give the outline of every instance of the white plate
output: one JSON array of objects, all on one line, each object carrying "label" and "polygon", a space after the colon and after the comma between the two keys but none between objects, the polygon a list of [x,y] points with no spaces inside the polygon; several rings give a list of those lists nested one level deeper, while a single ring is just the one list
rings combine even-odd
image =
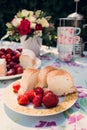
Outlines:
[{"label": "white plate", "polygon": [[[12,79],[19,78],[23,75],[22,74],[18,74],[16,75],[8,76],[4,76],[0,77],[0,80],[7,80]],[[36,60],[36,65],[35,63],[34,68],[39,68],[41,65],[41,61],[38,57]]]},{"label": "white plate", "polygon": [[78,96],[77,92],[66,96],[64,97],[59,98],[59,102],[57,106],[49,109],[42,106],[43,107],[34,108],[32,104],[30,104],[27,106],[23,106],[18,104],[17,99],[17,94],[13,92],[13,88],[12,87],[13,83],[18,82],[18,80],[14,82],[8,86],[5,90],[3,95],[4,97],[4,102],[6,106],[15,112],[16,112],[23,115],[32,116],[48,116],[58,114],[65,111],[71,107],[76,101]]}]

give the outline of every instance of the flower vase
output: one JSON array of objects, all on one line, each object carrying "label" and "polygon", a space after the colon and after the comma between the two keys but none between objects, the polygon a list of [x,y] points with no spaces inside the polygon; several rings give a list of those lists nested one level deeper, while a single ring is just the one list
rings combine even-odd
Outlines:
[{"label": "flower vase", "polygon": [[40,50],[42,43],[42,38],[34,36],[35,37],[29,37],[26,41],[26,35],[25,35],[21,37],[20,36],[20,41],[22,45],[23,50],[24,49],[28,49],[32,50],[35,54],[37,56],[41,55],[40,54]]}]

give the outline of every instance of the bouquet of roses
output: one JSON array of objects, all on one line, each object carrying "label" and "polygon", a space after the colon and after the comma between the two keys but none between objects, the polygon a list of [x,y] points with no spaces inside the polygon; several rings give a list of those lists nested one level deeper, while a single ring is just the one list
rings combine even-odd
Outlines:
[{"label": "bouquet of roses", "polygon": [[21,36],[26,35],[26,39],[30,38],[28,37],[38,36],[42,37],[43,36],[45,37],[47,35],[48,31],[54,28],[53,24],[49,23],[49,22],[51,18],[51,16],[46,16],[46,13],[40,10],[34,11],[36,12],[32,11],[29,11],[25,9],[22,9],[24,10],[18,12],[14,17],[11,22],[9,22],[6,24],[7,28],[7,33],[4,38],[8,38],[7,37],[12,41],[14,40],[19,41]]}]

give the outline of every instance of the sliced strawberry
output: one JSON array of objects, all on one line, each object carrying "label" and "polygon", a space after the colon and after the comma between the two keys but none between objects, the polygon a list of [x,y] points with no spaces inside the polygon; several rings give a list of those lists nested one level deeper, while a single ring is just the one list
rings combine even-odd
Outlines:
[{"label": "sliced strawberry", "polygon": [[23,105],[28,105],[29,103],[28,97],[25,95],[18,95],[17,100],[18,100],[18,104]]},{"label": "sliced strawberry", "polygon": [[15,82],[17,83],[14,83],[12,87],[13,87],[13,90],[16,94],[20,88],[20,82]]},{"label": "sliced strawberry", "polygon": [[31,101],[31,103],[36,95],[35,91],[34,90],[30,90],[26,92],[25,93],[26,96],[27,94],[29,101]]}]

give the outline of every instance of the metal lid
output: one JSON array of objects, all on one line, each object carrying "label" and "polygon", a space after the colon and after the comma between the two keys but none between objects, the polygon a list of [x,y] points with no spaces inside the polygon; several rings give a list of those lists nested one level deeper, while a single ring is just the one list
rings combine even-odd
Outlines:
[{"label": "metal lid", "polygon": [[70,20],[75,20],[73,18],[65,17],[63,18],[59,18],[59,20],[65,20],[63,21],[67,20],[65,21]]},{"label": "metal lid", "polygon": [[77,13],[77,12],[73,12],[75,13],[70,14],[66,17],[71,18],[78,20],[83,20],[84,16],[83,18],[83,15]]}]

